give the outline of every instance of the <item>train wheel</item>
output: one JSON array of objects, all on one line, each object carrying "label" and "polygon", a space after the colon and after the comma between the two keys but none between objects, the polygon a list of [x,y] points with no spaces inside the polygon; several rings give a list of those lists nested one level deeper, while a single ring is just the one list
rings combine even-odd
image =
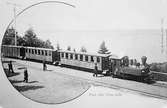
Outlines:
[{"label": "train wheel", "polygon": [[145,78],[141,77],[140,80],[141,82],[145,82]]},{"label": "train wheel", "polygon": [[138,76],[137,79],[137,81],[142,82],[144,82],[144,78],[142,76]]},{"label": "train wheel", "polygon": [[126,76],[123,72],[121,76],[122,76],[122,79],[126,79]]},{"label": "train wheel", "polygon": [[112,78],[116,78],[116,75],[113,73],[111,74]]}]

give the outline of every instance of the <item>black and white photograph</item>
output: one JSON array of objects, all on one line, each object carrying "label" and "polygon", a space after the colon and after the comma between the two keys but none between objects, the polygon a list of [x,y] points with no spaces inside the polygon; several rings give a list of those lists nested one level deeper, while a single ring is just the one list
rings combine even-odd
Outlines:
[{"label": "black and white photograph", "polygon": [[167,108],[167,0],[161,0],[79,0],[53,0],[49,1],[45,0],[0,0],[0,11],[1,15],[0,22],[0,44],[1,68],[0,79],[0,108],[32,108],[36,107],[45,108],[89,108],[93,107],[100,108],[127,108]]}]

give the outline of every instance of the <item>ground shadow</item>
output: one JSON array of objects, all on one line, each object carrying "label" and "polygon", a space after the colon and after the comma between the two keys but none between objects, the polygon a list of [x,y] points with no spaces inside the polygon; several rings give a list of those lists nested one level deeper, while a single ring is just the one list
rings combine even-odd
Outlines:
[{"label": "ground shadow", "polygon": [[13,63],[13,62],[17,62],[12,60],[8,60],[7,61],[3,60],[2,63],[10,63],[10,61]]},{"label": "ground shadow", "polygon": [[145,80],[145,81],[135,77],[128,77],[124,78],[120,78],[126,80],[134,81],[142,83],[152,84],[156,83],[156,81],[151,79],[149,80]]},{"label": "ground shadow", "polygon": [[4,71],[7,77],[11,77],[21,74],[16,72],[12,73],[8,71],[10,70],[4,68]]},{"label": "ground shadow", "polygon": [[27,82],[30,83],[38,83],[38,81],[29,81],[31,82]]},{"label": "ground shadow", "polygon": [[54,71],[52,70],[45,70],[48,71]]},{"label": "ground shadow", "polygon": [[23,82],[23,80],[17,81],[19,80],[11,80],[9,81],[13,84],[14,83],[19,83]]},{"label": "ground shadow", "polygon": [[153,84],[157,82],[155,80],[151,80],[146,83],[151,84]]},{"label": "ground shadow", "polygon": [[25,69],[27,67],[18,67],[20,68],[16,68],[19,70]]},{"label": "ground shadow", "polygon": [[22,86],[12,85],[20,92],[24,92],[30,90],[34,90],[44,88],[44,86],[40,86],[26,85]]},{"label": "ground shadow", "polygon": [[[11,80],[10,78],[10,82],[13,84],[14,83],[21,83],[25,81],[21,80]],[[29,81],[31,82],[27,82],[31,84],[32,83],[38,83],[38,81]]]}]

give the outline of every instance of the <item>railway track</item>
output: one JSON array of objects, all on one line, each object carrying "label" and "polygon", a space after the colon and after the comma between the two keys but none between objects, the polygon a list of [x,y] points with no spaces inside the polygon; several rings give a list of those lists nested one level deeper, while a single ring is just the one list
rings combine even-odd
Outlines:
[{"label": "railway track", "polygon": [[[117,89],[124,90],[141,94],[148,96],[164,99],[167,99],[167,94],[162,95],[162,94],[157,93],[157,94],[150,92],[147,91],[147,89],[143,90],[139,89],[139,88],[143,88],[142,87],[143,86],[151,88],[155,88],[164,89],[167,91],[167,84],[166,82],[162,82],[158,81],[156,83],[152,84],[147,84],[139,82],[133,81],[122,79],[106,77],[94,78],[91,77],[93,76],[88,77],[78,76],[76,76],[72,74],[68,74],[61,72],[55,71],[51,71],[49,72],[54,72],[54,73],[66,76],[73,78],[75,78],[79,80],[82,80],[87,81],[87,82],[97,86],[101,86]],[[124,86],[121,85],[121,82],[126,82],[127,84],[138,85],[139,85],[138,90],[137,88],[136,88]],[[17,62],[17,61],[13,64],[16,65],[19,67],[21,67],[28,66],[26,65],[22,62]],[[27,65],[31,68],[39,70],[41,68],[34,66],[36,65],[29,65],[31,64]],[[116,83],[115,84],[111,81],[115,81],[113,80],[118,80],[120,83],[120,85]],[[24,61],[28,63],[30,61]],[[155,73],[157,74],[157,72],[152,72]],[[54,66],[50,65],[48,66],[52,66],[52,67]],[[166,73],[163,74],[167,75]],[[66,69],[65,67],[64,69]],[[139,86],[141,85],[141,87]],[[42,71],[42,68],[41,69]]]}]

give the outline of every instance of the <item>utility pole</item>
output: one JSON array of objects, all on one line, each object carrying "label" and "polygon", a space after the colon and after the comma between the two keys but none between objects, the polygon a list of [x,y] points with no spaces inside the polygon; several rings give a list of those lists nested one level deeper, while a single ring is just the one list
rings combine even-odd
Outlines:
[{"label": "utility pole", "polygon": [[15,42],[15,46],[17,46],[17,38],[16,25],[16,16],[17,18],[16,14],[17,16],[16,11],[16,7],[21,6],[18,4],[9,2],[5,2],[9,5],[12,5],[13,6],[14,16],[14,22],[15,34],[15,40],[14,38]]},{"label": "utility pole", "polygon": [[166,30],[166,60],[167,58],[167,28]]},{"label": "utility pole", "polygon": [[164,34],[163,22],[164,24],[164,19],[162,17],[161,22],[161,53],[165,52],[164,51],[163,39],[164,40],[163,38]]}]

